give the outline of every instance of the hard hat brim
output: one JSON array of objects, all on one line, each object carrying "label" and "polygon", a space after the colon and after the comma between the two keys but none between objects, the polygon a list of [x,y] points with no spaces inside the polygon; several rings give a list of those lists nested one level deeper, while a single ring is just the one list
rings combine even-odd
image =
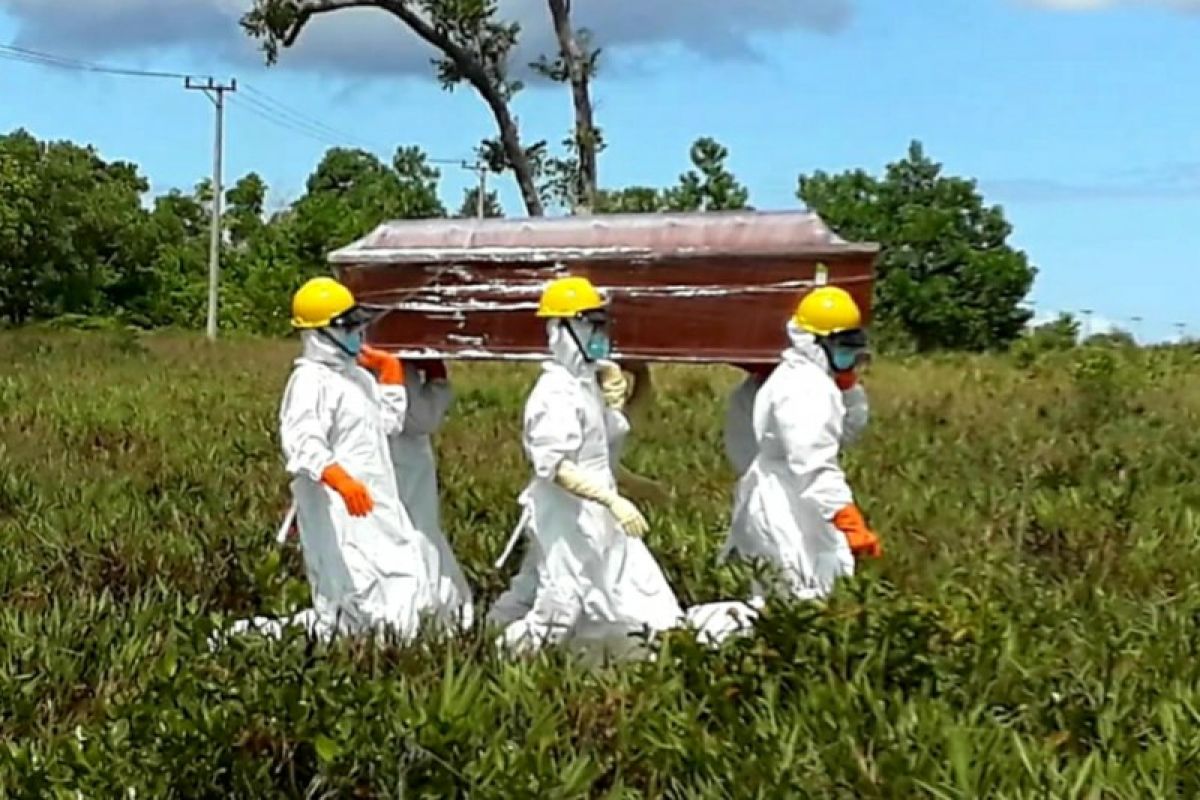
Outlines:
[{"label": "hard hat brim", "polygon": [[609,303],[607,299],[603,299],[598,304],[594,304],[571,311],[539,308],[535,315],[540,318],[575,318],[587,313],[597,311],[607,310]]},{"label": "hard hat brim", "polygon": [[297,317],[292,318],[291,325],[294,329],[303,330],[312,330],[330,327],[351,328],[366,326],[372,324],[392,309],[388,307],[361,304],[357,304],[326,321],[303,320]]},{"label": "hard hat brim", "polygon": [[309,330],[324,327],[324,325],[316,322],[303,320],[294,316],[291,321],[291,328],[299,330]]}]

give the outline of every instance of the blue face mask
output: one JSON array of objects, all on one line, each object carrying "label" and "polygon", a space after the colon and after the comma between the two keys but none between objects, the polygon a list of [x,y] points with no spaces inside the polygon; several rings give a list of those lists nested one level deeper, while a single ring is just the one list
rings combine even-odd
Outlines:
[{"label": "blue face mask", "polygon": [[357,357],[362,349],[364,336],[362,330],[357,328],[349,330],[333,328],[327,330],[327,336],[345,353],[351,357]]},{"label": "blue face mask", "polygon": [[849,348],[845,347],[831,346],[828,351],[829,356],[832,368],[836,371],[841,372],[847,371],[855,367],[859,355],[861,351],[857,348]]},{"label": "blue face mask", "polygon": [[590,359],[595,360],[607,359],[611,352],[611,343],[607,333],[602,330],[596,330],[591,335],[588,340],[586,348],[587,354]]},{"label": "blue face mask", "polygon": [[364,341],[364,333],[360,330],[355,330],[346,334],[343,340],[344,345],[350,355],[357,356],[361,351]]}]

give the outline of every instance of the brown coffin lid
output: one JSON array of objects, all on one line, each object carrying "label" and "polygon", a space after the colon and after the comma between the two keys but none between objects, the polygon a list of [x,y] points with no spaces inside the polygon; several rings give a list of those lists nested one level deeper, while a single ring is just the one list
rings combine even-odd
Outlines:
[{"label": "brown coffin lid", "polygon": [[402,220],[383,223],[366,236],[329,254],[329,262],[340,265],[367,264],[418,264],[460,260],[502,262],[567,262],[581,260],[610,259],[646,261],[715,256],[831,256],[878,253],[879,247],[873,243],[849,243],[837,235],[814,213],[805,211],[733,211],[500,219],[444,219]]}]

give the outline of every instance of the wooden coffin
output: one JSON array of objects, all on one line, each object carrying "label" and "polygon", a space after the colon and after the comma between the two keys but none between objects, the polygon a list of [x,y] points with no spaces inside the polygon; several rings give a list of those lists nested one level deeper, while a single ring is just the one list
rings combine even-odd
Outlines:
[{"label": "wooden coffin", "polygon": [[485,359],[538,359],[546,354],[545,322],[534,317],[539,295],[547,280],[566,274],[585,275],[610,297],[614,357],[655,361],[746,362],[774,360],[786,345],[785,324],[800,298],[827,274],[827,281],[850,291],[869,320],[877,245],[843,241],[812,212],[788,211],[625,215],[503,220],[418,220],[389,222],[330,256],[330,261],[360,302],[392,308],[368,332],[369,343],[407,356]]}]

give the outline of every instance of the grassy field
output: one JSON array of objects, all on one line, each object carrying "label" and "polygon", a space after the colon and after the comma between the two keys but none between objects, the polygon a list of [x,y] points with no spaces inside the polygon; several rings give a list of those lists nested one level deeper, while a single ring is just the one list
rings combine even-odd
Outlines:
[{"label": "grassy field", "polygon": [[[711,654],[681,634],[669,637],[656,661],[588,670],[558,652],[515,663],[496,658],[485,635],[403,649],[246,638],[210,654],[205,637],[224,620],[253,613],[282,613],[308,601],[297,552],[272,543],[287,497],[275,437],[275,410],[296,343],[227,342],[214,348],[187,339],[21,334],[0,338],[0,792],[15,797],[887,797],[1200,798],[1200,365],[1194,352],[1078,350],[1036,358],[956,358],[876,363],[867,379],[873,402],[870,433],[847,460],[854,487],[888,551],[825,606],[772,607],[755,635]],[[720,447],[722,400],[736,378],[732,370],[677,368],[659,372],[660,401],[630,442],[629,466],[674,485],[674,500],[650,511],[652,545],[684,602],[726,598],[741,590],[747,575],[714,564],[726,522],[731,479]],[[493,597],[508,579],[490,568],[516,518],[515,497],[527,477],[518,438],[520,405],[534,375],[528,368],[454,366],[458,395],[451,422],[439,439],[447,532],[482,599]]]}]

